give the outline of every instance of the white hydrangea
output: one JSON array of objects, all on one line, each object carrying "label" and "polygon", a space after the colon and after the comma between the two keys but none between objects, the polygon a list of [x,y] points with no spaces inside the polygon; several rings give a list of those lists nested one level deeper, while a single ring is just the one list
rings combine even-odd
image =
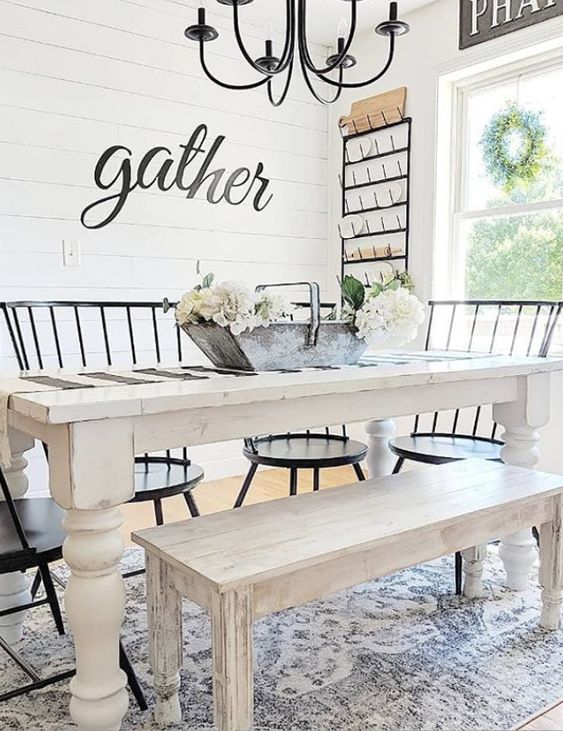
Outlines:
[{"label": "white hydrangea", "polygon": [[392,341],[395,346],[402,345],[416,338],[418,328],[425,318],[424,308],[421,302],[405,288],[400,287],[396,289],[388,289],[368,299],[356,314],[355,321],[357,338],[364,338],[371,344]]},{"label": "white hydrangea", "polygon": [[238,335],[247,330],[251,331],[259,322],[255,312],[254,294],[243,282],[229,281],[220,284],[212,288],[215,298],[215,310],[210,318],[222,327],[229,327],[233,335]]},{"label": "white hydrangea", "polygon": [[293,307],[282,294],[263,291],[256,294],[242,282],[228,281],[217,285],[195,289],[184,294],[176,308],[176,319],[180,325],[205,321],[212,321],[222,327],[228,327],[235,336],[245,331],[252,331],[256,326],[268,327],[270,323],[291,313]]},{"label": "white hydrangea", "polygon": [[270,290],[263,290],[255,295],[255,310],[260,326],[267,327],[273,322],[289,315],[293,312],[295,308],[284,294],[277,292],[273,292]]},{"label": "white hydrangea", "polygon": [[184,294],[181,299],[176,308],[176,319],[180,325],[187,323],[197,323],[203,320],[208,321],[211,319],[217,308],[217,302],[212,288],[204,288],[197,290],[192,290]]}]

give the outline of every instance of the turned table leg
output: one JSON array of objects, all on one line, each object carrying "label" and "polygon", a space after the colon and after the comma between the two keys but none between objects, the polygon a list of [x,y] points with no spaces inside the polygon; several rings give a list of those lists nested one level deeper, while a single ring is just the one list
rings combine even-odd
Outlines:
[{"label": "turned table leg", "polygon": [[178,693],[180,686],[180,671],[182,664],[182,600],[169,575],[169,567],[157,557],[146,552],[146,572],[149,648],[149,660],[153,673],[156,698],[154,717],[157,724],[163,726],[180,723],[182,718]]},{"label": "turned table leg", "polygon": [[211,609],[213,658],[213,675],[215,722],[219,731],[250,731],[253,723],[253,652],[252,635],[253,625],[252,588],[231,591],[213,596]]},{"label": "turned table leg", "polygon": [[76,675],[70,682],[71,695],[70,712],[73,719],[81,728],[111,731],[119,729],[128,706],[127,678],[119,666],[119,637],[125,609],[125,589],[119,566],[124,550],[124,541],[120,532],[122,517],[117,507],[97,511],[69,510],[63,524],[68,534],[64,544],[63,554],[71,572],[65,595],[65,607],[74,640],[76,655]]},{"label": "turned table leg", "polygon": [[[10,467],[3,470],[11,493],[14,498],[19,498],[24,496],[28,489],[28,482],[25,470],[28,463],[24,456],[24,452],[34,447],[34,439],[20,432],[10,429],[10,441],[12,456],[12,463]],[[0,611],[31,602],[30,583],[28,576],[20,572],[0,576]],[[0,634],[10,645],[18,642],[22,636],[25,611],[0,618]]]},{"label": "turned table leg", "polygon": [[557,630],[561,623],[561,609],[563,594],[563,563],[562,508],[561,499],[558,495],[554,500],[554,517],[551,522],[544,524],[540,527],[540,583],[542,587],[542,610],[540,625],[544,628],[550,630]]},{"label": "turned table leg", "polygon": [[397,458],[390,450],[388,446],[388,441],[396,434],[396,426],[394,421],[390,419],[378,420],[370,421],[365,424],[365,428],[369,449],[367,457],[367,463],[370,478],[380,477],[392,474]]},{"label": "turned table leg", "polygon": [[[547,423],[549,416],[549,374],[543,373],[521,378],[519,382],[517,400],[508,403],[496,404],[493,409],[493,419],[505,428],[502,437],[505,444],[501,450],[501,458],[505,463],[532,469],[537,463],[540,455],[538,445],[540,438],[537,429]],[[530,572],[537,555],[536,544],[530,528],[518,531],[508,536],[503,537],[499,551],[506,573],[507,586],[516,590],[523,590],[528,587]]]},{"label": "turned table leg", "polygon": [[67,513],[63,524],[67,533],[63,548],[63,555],[71,573],[65,593],[65,607],[75,644],[76,674],[69,685],[72,693],[69,713],[82,731],[117,731],[128,708],[127,677],[119,667],[120,635],[125,609],[125,587],[119,566],[124,550],[124,541],[121,530],[123,520],[119,507],[134,495],[134,453],[132,424],[126,420],[101,420],[52,427],[49,436],[50,487],[54,498]]}]

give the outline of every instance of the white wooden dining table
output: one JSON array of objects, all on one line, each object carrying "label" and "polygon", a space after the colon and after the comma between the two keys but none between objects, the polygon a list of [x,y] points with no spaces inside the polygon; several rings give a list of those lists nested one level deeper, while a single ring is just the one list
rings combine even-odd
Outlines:
[{"label": "white wooden dining table", "polygon": [[[70,714],[81,729],[119,729],[128,706],[125,674],[119,669],[118,644],[125,606],[125,587],[118,567],[124,551],[120,506],[134,496],[134,455],[185,446],[214,443],[253,435],[345,423],[366,422],[369,446],[368,466],[371,477],[390,472],[394,460],[387,447],[395,417],[492,403],[494,420],[504,428],[502,459],[508,463],[532,468],[539,459],[538,429],[548,422],[550,401],[550,372],[563,370],[563,360],[546,358],[452,355],[434,360],[408,352],[402,364],[399,356],[370,366],[189,380],[171,379],[165,382],[37,392],[18,392],[18,378],[1,374],[0,391],[10,393],[7,413],[12,463],[6,474],[14,495],[23,496],[27,487],[25,454],[38,438],[48,445],[50,490],[55,501],[66,510],[64,556],[71,572],[64,604],[75,643],[76,675],[71,682]],[[535,544],[529,530],[503,537],[501,552],[509,587],[524,589],[535,557]],[[25,604],[26,579],[19,574],[5,591]],[[52,371],[51,376],[58,378],[69,371]]]}]

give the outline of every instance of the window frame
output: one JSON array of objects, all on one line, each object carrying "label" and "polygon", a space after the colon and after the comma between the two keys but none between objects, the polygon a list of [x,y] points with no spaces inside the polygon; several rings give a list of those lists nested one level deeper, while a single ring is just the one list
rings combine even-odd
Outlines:
[{"label": "window frame", "polygon": [[466,254],[462,232],[462,227],[465,222],[483,219],[490,219],[529,214],[552,210],[563,210],[563,197],[531,203],[506,205],[499,207],[483,209],[469,209],[466,205],[468,199],[469,151],[469,125],[468,104],[470,96],[476,92],[494,88],[516,79],[528,78],[558,69],[563,69],[563,52],[559,50],[555,53],[550,53],[524,59],[464,79],[454,84],[453,95],[453,114],[450,180],[451,184],[449,220],[449,247],[448,268],[449,290],[453,293],[465,292],[465,266]]}]

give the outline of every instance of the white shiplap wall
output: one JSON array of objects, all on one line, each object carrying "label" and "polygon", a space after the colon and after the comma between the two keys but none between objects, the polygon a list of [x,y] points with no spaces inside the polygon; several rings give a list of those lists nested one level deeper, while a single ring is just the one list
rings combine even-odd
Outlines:
[{"label": "white shiplap wall", "polygon": [[[327,113],[295,82],[286,103],[277,109],[270,106],[264,89],[244,92],[223,91],[204,78],[197,59],[197,46],[184,40],[183,29],[195,20],[197,0],[0,0],[0,299],[149,299],[174,298],[197,281],[196,262],[201,259],[201,271],[214,271],[219,278],[241,278],[251,283],[311,279],[327,287]],[[263,213],[254,212],[249,198],[243,206],[209,205],[201,191],[196,200],[187,200],[180,191],[135,190],[115,222],[95,232],[83,228],[78,219],[85,205],[107,194],[94,188],[93,170],[100,153],[111,144],[122,144],[132,149],[136,160],[151,147],[164,144],[175,152],[200,122],[209,125],[209,142],[221,133],[227,138],[212,167],[234,168],[263,162],[274,198]],[[230,8],[209,2],[209,19],[222,31],[222,39],[208,46],[210,67],[219,75],[235,81],[250,80],[231,43]],[[63,267],[62,239],[80,241],[81,267]],[[262,55],[262,29],[246,25],[245,32],[252,55]],[[216,449],[206,456],[213,461]]]}]

